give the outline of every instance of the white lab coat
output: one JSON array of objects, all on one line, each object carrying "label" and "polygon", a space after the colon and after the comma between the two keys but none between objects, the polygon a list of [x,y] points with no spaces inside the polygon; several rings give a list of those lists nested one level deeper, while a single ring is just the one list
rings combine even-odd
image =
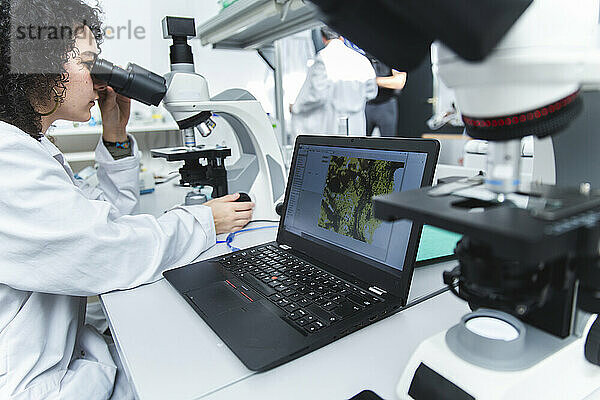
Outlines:
[{"label": "white lab coat", "polygon": [[84,187],[76,182],[69,167],[57,161],[62,159],[60,151],[45,138],[40,143],[12,125],[0,123],[0,399],[106,399],[111,396],[116,368],[105,341],[94,329],[84,325],[85,297],[118,289],[130,288],[159,279],[163,270],[190,262],[215,242],[214,224],[210,208],[203,206],[182,207],[169,211],[159,218],[148,215],[128,215],[137,203],[139,154],[134,141],[134,156],[114,161],[100,140],[96,153],[100,189]]},{"label": "white lab coat", "polygon": [[355,51],[347,47],[341,40],[336,39],[330,41],[328,45],[318,53],[310,67],[305,81],[292,108],[293,124],[297,134],[346,134],[345,127],[340,124],[340,118],[348,118],[349,135],[354,136],[366,136],[365,106],[367,101],[376,97],[377,93],[376,74],[369,60]]}]

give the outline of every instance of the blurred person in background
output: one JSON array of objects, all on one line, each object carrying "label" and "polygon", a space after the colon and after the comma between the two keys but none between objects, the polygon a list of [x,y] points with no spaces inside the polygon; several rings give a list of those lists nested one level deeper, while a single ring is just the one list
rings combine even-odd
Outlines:
[{"label": "blurred person in background", "polygon": [[372,136],[375,127],[378,128],[381,136],[386,137],[399,136],[398,129],[398,96],[406,84],[407,76],[406,72],[400,72],[387,66],[372,56],[368,56],[377,76],[376,80],[378,87],[378,93],[376,97],[368,102],[366,106],[366,110],[367,136]]},{"label": "blurred person in background", "polygon": [[305,81],[294,103],[289,107],[298,133],[303,134],[318,134],[362,136],[366,135],[366,126],[365,108],[367,101],[375,98],[377,94],[376,74],[368,59],[345,45],[342,36],[324,26],[321,30],[322,39],[325,46],[312,61]]}]

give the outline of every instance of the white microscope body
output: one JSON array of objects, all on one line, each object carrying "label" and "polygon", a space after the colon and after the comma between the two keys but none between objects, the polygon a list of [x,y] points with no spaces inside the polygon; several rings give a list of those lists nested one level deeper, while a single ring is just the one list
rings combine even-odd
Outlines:
[{"label": "white microscope body", "polygon": [[[256,204],[253,214],[254,219],[276,219],[275,204],[283,200],[286,182],[286,176],[282,154],[272,125],[261,104],[248,93],[240,89],[227,91],[210,100],[206,80],[200,75],[180,70],[167,73],[168,92],[162,102],[177,122],[207,111],[217,114],[229,123],[236,135],[237,144],[240,151],[240,159],[233,165],[227,168],[230,193],[247,192]],[[190,147],[196,147],[195,141]],[[196,134],[192,129],[192,135]]]},{"label": "white microscope body", "polygon": [[[233,128],[240,151],[240,160],[227,168],[228,193],[246,192],[256,204],[253,214],[253,219],[276,219],[275,206],[285,196],[286,174],[282,153],[272,124],[259,102],[247,91],[240,89],[228,90],[212,98],[209,94],[208,85],[204,77],[196,73],[187,39],[195,36],[195,29],[193,19],[180,18],[166,17],[163,21],[163,30],[164,38],[174,38],[174,44],[171,49],[171,71],[164,76],[168,89],[162,103],[181,128],[184,147],[158,150],[169,152],[193,152],[197,150],[204,150],[202,143],[196,144],[196,130],[204,137],[210,134],[215,124],[209,117],[214,113],[223,118]],[[205,115],[199,119],[199,115]]]},{"label": "white microscope body", "polygon": [[[584,356],[584,344],[590,328],[597,316],[586,319],[587,323],[583,329],[569,338],[553,342],[553,337],[523,323],[519,327],[518,338],[498,337],[499,329],[473,332],[463,332],[461,340],[471,340],[465,346],[486,349],[468,361],[463,351],[457,349],[456,343],[449,343],[453,331],[467,329],[462,322],[449,330],[441,332],[421,343],[406,365],[397,387],[397,394],[400,399],[412,399],[419,400],[418,391],[413,384],[418,369],[426,366],[444,379],[440,382],[429,376],[428,385],[439,385],[439,398],[498,400],[526,399],[537,400],[600,399],[600,367],[587,361]],[[532,347],[542,347],[551,341],[555,353],[541,359],[529,366],[514,367],[507,369],[499,367],[500,362],[509,361],[506,365],[516,365],[515,360],[520,356],[513,354],[521,349],[521,358],[526,359],[526,353]],[[446,385],[448,381],[457,387],[463,397],[448,397],[453,388]],[[472,317],[477,318],[477,312],[464,316],[463,321]],[[504,354],[501,353],[503,345],[513,347]],[[497,318],[506,318],[499,314]]]}]

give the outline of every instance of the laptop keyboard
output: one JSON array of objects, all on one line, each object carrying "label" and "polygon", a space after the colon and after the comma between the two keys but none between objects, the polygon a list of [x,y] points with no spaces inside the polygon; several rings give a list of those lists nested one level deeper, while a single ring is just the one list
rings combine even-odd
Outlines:
[{"label": "laptop keyboard", "polygon": [[284,320],[299,330],[308,334],[314,333],[327,326],[335,324],[378,302],[383,300],[287,252],[273,245],[267,245],[246,251],[242,251],[220,258],[219,262],[227,269],[250,285],[286,313]]}]

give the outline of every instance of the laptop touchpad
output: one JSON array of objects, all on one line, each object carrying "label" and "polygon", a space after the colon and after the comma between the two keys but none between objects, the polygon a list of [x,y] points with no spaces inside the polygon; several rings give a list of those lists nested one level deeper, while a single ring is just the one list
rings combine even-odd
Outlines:
[{"label": "laptop touchpad", "polygon": [[205,287],[188,292],[187,295],[206,316],[213,317],[232,310],[238,309],[246,305],[250,302],[243,298],[241,294],[232,289],[227,283],[220,281]]}]

